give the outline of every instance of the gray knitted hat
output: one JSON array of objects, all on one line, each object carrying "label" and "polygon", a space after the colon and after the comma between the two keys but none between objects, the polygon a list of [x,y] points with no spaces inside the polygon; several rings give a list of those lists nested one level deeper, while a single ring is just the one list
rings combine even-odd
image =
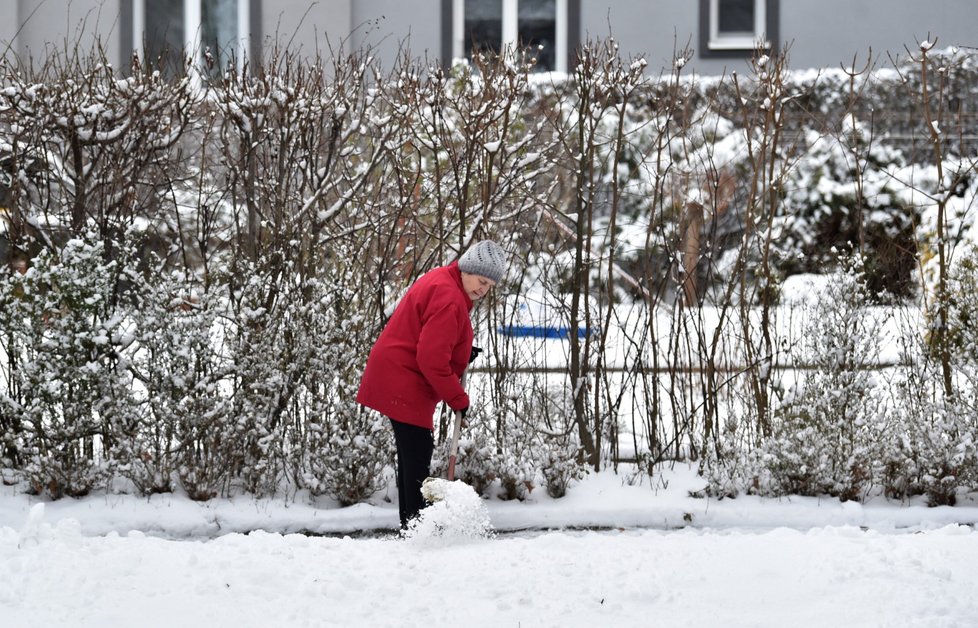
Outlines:
[{"label": "gray knitted hat", "polygon": [[500,246],[493,241],[483,240],[468,249],[458,260],[459,269],[464,272],[481,276],[492,280],[498,283],[506,273],[506,262],[504,252]]}]

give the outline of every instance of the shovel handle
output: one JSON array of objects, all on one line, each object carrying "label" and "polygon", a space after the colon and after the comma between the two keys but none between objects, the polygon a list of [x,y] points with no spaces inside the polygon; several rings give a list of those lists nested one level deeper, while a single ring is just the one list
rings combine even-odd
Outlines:
[{"label": "shovel handle", "polygon": [[455,470],[462,419],[462,415],[461,411],[454,411],[454,427],[450,445],[447,477],[448,481],[454,481],[455,477]]},{"label": "shovel handle", "polygon": [[[449,458],[447,476],[448,481],[454,481],[455,477],[455,470],[460,434],[462,426],[462,413],[459,409],[454,412],[454,427],[450,443]],[[466,378],[464,371],[460,378],[460,384],[464,389]]]}]

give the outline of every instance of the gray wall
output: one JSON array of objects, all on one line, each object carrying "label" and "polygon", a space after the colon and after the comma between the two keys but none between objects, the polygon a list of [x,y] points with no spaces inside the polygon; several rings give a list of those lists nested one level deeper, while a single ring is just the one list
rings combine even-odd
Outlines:
[{"label": "gray wall", "polygon": [[266,42],[276,37],[282,43],[291,42],[292,49],[312,53],[318,50],[325,54],[330,50],[347,53],[370,47],[373,56],[389,69],[395,61],[402,46],[408,47],[412,56],[437,58],[440,54],[441,34],[441,0],[265,0],[262,9],[262,32]]},{"label": "gray wall", "polygon": [[[886,62],[886,53],[905,55],[904,45],[914,49],[918,41],[937,36],[939,49],[954,45],[978,47],[978,0],[779,0],[779,45],[787,45],[789,68],[801,69],[850,65],[857,54],[864,65],[871,46],[874,58]],[[610,2],[581,0],[582,41],[607,37],[610,31],[627,54],[645,54],[651,72],[670,67],[674,50],[688,44],[699,49],[699,3],[694,0],[617,0]],[[697,54],[683,72],[715,75],[731,70],[746,70],[749,54],[740,59],[704,59]]]},{"label": "gray wall", "polygon": [[350,0],[353,6],[352,25],[355,29],[351,42],[354,47],[369,46],[387,70],[396,60],[402,45],[408,47],[412,58],[427,58],[433,61],[441,57],[441,2],[437,0]]},{"label": "gray wall", "polygon": [[264,44],[277,40],[282,45],[290,45],[291,51],[313,56],[318,52],[325,57],[330,56],[330,50],[341,51],[347,46],[351,23],[351,3],[355,0],[263,0],[261,11],[261,31]]},{"label": "gray wall", "polygon": [[4,49],[13,42],[9,50],[25,61],[32,57],[37,61],[43,57],[45,49],[52,46],[63,50],[67,41],[72,48],[77,40],[81,49],[87,51],[98,41],[104,47],[110,60],[117,64],[120,58],[120,0],[1,0],[5,5],[3,22],[0,26],[0,40]]},{"label": "gray wall", "polygon": [[[687,45],[697,47],[698,19],[699,13],[697,0],[617,0],[613,2],[602,2],[591,0],[581,0],[581,41],[600,40],[612,35],[618,43],[623,56],[645,56],[648,62],[648,72],[657,74],[661,68],[671,68],[674,50],[683,48]],[[700,60],[692,65],[699,73],[709,73],[708,68],[715,67],[720,72],[725,62]]]},{"label": "gray wall", "polygon": [[0,51],[8,51],[17,52],[17,32],[19,28],[19,2],[9,2],[9,6],[5,7],[4,12],[5,14],[4,19],[0,20]]},{"label": "gray wall", "polygon": [[886,52],[905,57],[904,45],[914,51],[917,41],[938,37],[937,46],[942,49],[954,45],[978,47],[978,0],[931,0],[927,2],[913,0],[781,0],[781,36],[788,43],[789,67],[798,68],[851,66],[854,54],[859,56],[858,65],[866,64],[869,46],[875,58],[882,56],[883,65],[887,64]]}]

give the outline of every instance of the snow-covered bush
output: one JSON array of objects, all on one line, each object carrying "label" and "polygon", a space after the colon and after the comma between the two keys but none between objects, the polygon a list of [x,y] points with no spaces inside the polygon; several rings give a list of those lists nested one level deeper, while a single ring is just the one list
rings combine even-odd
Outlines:
[{"label": "snow-covered bush", "polygon": [[24,225],[43,230],[49,243],[63,239],[56,233],[64,229],[71,237],[96,236],[108,250],[134,223],[159,219],[162,182],[182,178],[187,160],[175,150],[196,115],[197,93],[188,77],[172,81],[149,65],[134,64],[122,78],[100,45],[86,50],[80,47],[60,53],[51,47],[36,64],[21,65],[12,54],[0,60],[4,88],[0,93],[0,146],[16,182],[7,189],[16,234],[32,231]]},{"label": "snow-covered bush", "polygon": [[[948,345],[960,365],[978,365],[978,246],[971,245],[962,251],[951,271],[947,288],[948,300]],[[973,380],[965,380],[971,389]]]},{"label": "snow-covered bush", "polygon": [[222,301],[206,291],[200,283],[180,274],[152,273],[153,280],[142,282],[138,304],[131,316],[135,339],[132,368],[140,393],[138,420],[134,429],[120,435],[120,447],[127,455],[118,472],[131,481],[142,494],[172,491],[177,480],[191,498],[200,500],[216,496],[228,480],[229,462],[226,448],[222,446],[230,409],[226,383],[227,371],[218,354],[222,333],[219,323]]},{"label": "snow-covered bush", "polygon": [[[501,397],[502,405],[492,411],[494,446],[490,459],[491,467],[500,487],[497,496],[504,500],[526,499],[535,487],[538,468],[537,455],[544,453],[535,449],[539,439],[537,434],[549,416],[544,390],[537,381],[534,386],[526,387],[524,382],[509,377],[506,382],[496,382],[496,384],[509,389],[510,393]],[[565,415],[570,422],[571,412]]]},{"label": "snow-covered bush", "polygon": [[566,433],[561,434],[544,434],[534,449],[534,456],[538,463],[548,495],[554,498],[564,497],[573,483],[584,478],[587,473],[587,468],[580,463],[580,448],[571,435]]},{"label": "snow-covered bush", "polygon": [[[459,439],[456,467],[456,478],[472,487],[480,496],[491,497],[491,488],[498,477],[495,462],[495,442],[494,429],[490,417],[480,408],[475,408],[467,416],[468,426],[463,429]],[[436,477],[446,477],[450,454],[449,449],[451,435],[449,422],[444,441],[436,445],[431,464],[431,476]]]},{"label": "snow-covered bush", "polygon": [[[507,431],[509,439],[522,445],[545,489],[550,497],[557,498],[563,497],[574,482],[583,478],[587,472],[576,426],[572,421],[572,400],[567,390],[560,386],[547,385],[546,378],[534,379],[533,386],[522,394],[510,399],[510,421],[512,425]],[[537,479],[530,487],[541,482]]]},{"label": "snow-covered bush", "polygon": [[[458,477],[484,497],[496,497],[506,500],[524,500],[541,484],[551,497],[563,497],[571,483],[585,476],[586,468],[582,462],[581,450],[572,432],[572,423],[565,404],[559,411],[555,411],[555,397],[563,397],[560,393],[548,391],[538,383],[524,388],[517,378],[507,378],[511,384],[521,386],[520,391],[505,397],[501,408],[478,403],[467,417],[468,426],[463,429],[459,443],[458,460]],[[448,462],[448,442],[451,436],[450,428],[445,430],[445,444],[436,448],[432,463],[432,475],[444,477]]]},{"label": "snow-covered bush", "polygon": [[975,251],[969,251],[954,267],[949,278],[948,345],[952,375],[952,394],[947,394],[939,354],[935,351],[930,333],[905,339],[904,354],[912,358],[904,376],[893,386],[901,428],[892,438],[889,446],[890,456],[886,487],[889,494],[900,497],[924,494],[931,505],[954,505],[959,493],[978,487],[978,335],[975,328],[975,317],[978,313],[978,268]]},{"label": "snow-covered bush", "polygon": [[885,320],[868,307],[871,297],[859,258],[852,258],[836,273],[809,309],[805,329],[797,349],[792,352],[797,360],[810,364],[812,370],[785,394],[773,417],[770,435],[763,439],[759,449],[759,460],[768,483],[759,490],[780,495],[833,495],[845,500],[862,500],[882,475],[883,445],[890,428],[882,384],[878,374],[865,368],[878,358],[882,340],[878,332]]},{"label": "snow-covered bush", "polygon": [[758,457],[750,443],[741,432],[741,422],[729,416],[713,443],[706,448],[699,467],[699,473],[707,482],[705,493],[719,498],[736,497],[743,492],[750,494],[761,492],[761,486],[770,486],[770,475],[757,460]]},{"label": "snow-covered bush", "polygon": [[578,428],[573,420],[572,401],[569,391],[562,386],[547,383],[545,378],[533,379],[533,385],[508,399],[503,416],[507,419],[504,433],[511,452],[508,458],[508,466],[522,470],[523,484],[528,490],[542,484],[549,496],[556,498],[563,497],[574,482],[584,477],[588,469],[578,435]]},{"label": "snow-covered bush", "polygon": [[976,372],[975,363],[957,362],[959,369],[955,382],[958,387],[952,396],[945,395],[940,364],[924,346],[923,338],[914,343],[911,338],[906,351],[915,358],[899,380],[894,383],[893,390],[899,429],[892,433],[886,444],[886,470],[884,487],[888,495],[902,499],[925,494],[931,506],[954,505],[960,493],[975,489],[978,484],[978,398],[974,388]]},{"label": "snow-covered bush", "polygon": [[318,299],[312,300],[318,307],[307,307],[305,322],[295,331],[305,334],[300,344],[311,349],[299,378],[300,386],[299,399],[304,409],[293,419],[303,427],[297,444],[299,483],[315,495],[324,494],[331,496],[344,506],[356,504],[369,498],[382,488],[388,479],[385,470],[392,465],[394,456],[393,437],[386,418],[357,404],[355,400],[359,384],[359,378],[370,344],[366,337],[368,325],[358,308],[351,306],[359,300],[348,288],[335,287],[329,290],[317,290]]},{"label": "snow-covered bush", "polygon": [[494,457],[494,465],[500,485],[500,489],[496,496],[504,500],[525,500],[535,487],[536,474],[535,457],[537,453],[533,449],[532,427],[525,420],[518,423],[514,422],[506,428],[506,440],[500,443],[499,449]]},{"label": "snow-covered bush", "polygon": [[0,298],[6,344],[8,387],[0,393],[0,409],[7,419],[6,449],[16,451],[32,491],[54,497],[83,495],[105,484],[114,465],[118,437],[135,426],[135,407],[125,351],[124,317],[120,312],[119,280],[130,276],[124,260],[106,261],[102,243],[75,237],[67,242],[59,252],[43,251],[24,274],[5,274],[0,285]]},{"label": "snow-covered bush", "polygon": [[256,264],[241,263],[246,267],[244,283],[234,297],[226,347],[228,363],[234,366],[229,421],[224,428],[225,445],[229,450],[230,472],[246,491],[260,495],[274,494],[279,488],[285,469],[285,435],[287,428],[287,409],[294,397],[298,378],[307,364],[299,354],[309,349],[300,343],[308,340],[295,330],[302,330],[301,314],[305,305],[296,296],[293,280],[281,278],[270,259],[262,259]]},{"label": "snow-covered bush", "polygon": [[906,163],[900,150],[874,139],[872,128],[848,114],[841,122],[837,135],[826,135],[814,130],[807,130],[805,140],[806,148],[787,175],[783,238],[777,243],[781,257],[780,266],[786,274],[820,272],[833,262],[833,249],[860,246],[864,252],[866,280],[872,292],[886,292],[901,299],[914,293],[915,250],[914,229],[919,217],[913,204],[906,200],[906,185],[892,175]]},{"label": "snow-covered bush", "polygon": [[[885,487],[888,495],[903,498],[924,494],[930,506],[955,505],[959,493],[974,490],[978,484],[975,469],[978,464],[978,428],[974,417],[978,408],[973,399],[944,402],[939,399],[939,392],[914,378],[899,387],[897,398],[901,403],[899,415],[903,429],[889,440]],[[938,375],[935,369],[931,375]]]}]

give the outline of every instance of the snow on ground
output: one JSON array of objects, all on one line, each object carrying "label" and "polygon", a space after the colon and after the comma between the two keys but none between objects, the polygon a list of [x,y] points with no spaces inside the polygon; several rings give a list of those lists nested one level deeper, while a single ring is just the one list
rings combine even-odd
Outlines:
[{"label": "snow on ground", "polygon": [[[694,500],[687,493],[701,484],[687,467],[664,472],[656,487],[623,484],[624,475],[592,474],[560,501],[533,494],[529,503],[484,502],[498,534],[491,536],[399,537],[390,530],[396,523],[396,505],[382,501],[345,509],[317,507],[312,500],[218,500],[200,505],[174,495],[144,499],[117,495],[47,502],[5,488],[0,499],[0,623],[3,627],[304,626],[723,626],[865,626],[978,627],[978,508],[972,499],[952,509],[880,501],[864,505],[817,499]],[[297,534],[300,529],[327,535]]]}]

